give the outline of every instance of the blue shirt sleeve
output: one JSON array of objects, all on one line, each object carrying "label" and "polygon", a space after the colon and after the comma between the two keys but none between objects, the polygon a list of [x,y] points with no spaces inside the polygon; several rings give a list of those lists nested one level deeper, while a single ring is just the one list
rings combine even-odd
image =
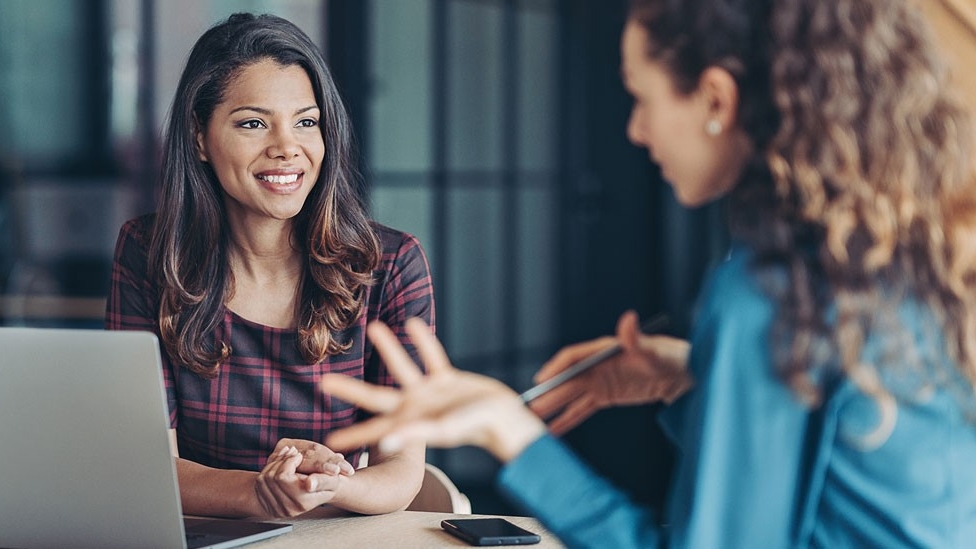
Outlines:
[{"label": "blue shirt sleeve", "polygon": [[660,545],[660,531],[650,510],[632,504],[625,494],[597,475],[564,445],[550,435],[544,435],[502,468],[497,481],[502,492],[523,508],[532,513],[564,543],[571,547],[653,548]]},{"label": "blue shirt sleeve", "polygon": [[713,273],[703,292],[693,334],[689,365],[697,385],[661,416],[665,427],[679,447],[678,465],[669,497],[667,529],[662,529],[651,511],[631,503],[625,495],[592,472],[558,441],[545,436],[502,469],[499,479],[501,488],[569,545],[576,547],[789,547],[796,509],[802,490],[801,465],[808,411],[772,373],[768,334],[774,311],[771,302],[760,292],[749,272],[746,253],[735,253]]}]

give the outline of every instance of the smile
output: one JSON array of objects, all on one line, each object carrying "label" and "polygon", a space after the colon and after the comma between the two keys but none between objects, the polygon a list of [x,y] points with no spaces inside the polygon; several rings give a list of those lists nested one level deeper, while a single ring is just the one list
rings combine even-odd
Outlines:
[{"label": "smile", "polygon": [[260,180],[275,184],[283,185],[293,183],[297,181],[299,174],[295,174],[281,175],[257,175],[256,177]]}]

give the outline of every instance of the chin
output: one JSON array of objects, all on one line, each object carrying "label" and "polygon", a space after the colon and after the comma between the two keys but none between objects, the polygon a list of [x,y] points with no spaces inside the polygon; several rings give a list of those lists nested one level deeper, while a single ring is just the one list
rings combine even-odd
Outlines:
[{"label": "chin", "polygon": [[680,192],[679,190],[675,189],[675,197],[678,203],[687,208],[694,208],[703,205],[707,200],[698,195]]}]

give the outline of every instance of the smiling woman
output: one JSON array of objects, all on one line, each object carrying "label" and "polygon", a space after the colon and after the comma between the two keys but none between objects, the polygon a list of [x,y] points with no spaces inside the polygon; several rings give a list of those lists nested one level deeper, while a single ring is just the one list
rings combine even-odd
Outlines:
[{"label": "smiling woman", "polygon": [[357,193],[359,181],[349,119],[320,52],[296,26],[278,17],[237,14],[207,31],[193,47],[179,83],[166,136],[158,212],[124,224],[116,248],[107,313],[108,329],[150,330],[159,336],[184,512],[198,515],[289,517],[326,503],[359,513],[383,513],[406,507],[418,490],[424,474],[424,446],[421,442],[391,453],[370,447],[370,466],[357,471],[361,447],[344,456],[320,444],[332,430],[357,422],[360,410],[317,393],[315,383],[324,373],[336,373],[384,385],[394,383],[385,366],[364,339],[365,324],[380,319],[395,326],[411,315],[434,321],[433,297],[426,257],[415,237],[371,222]]}]

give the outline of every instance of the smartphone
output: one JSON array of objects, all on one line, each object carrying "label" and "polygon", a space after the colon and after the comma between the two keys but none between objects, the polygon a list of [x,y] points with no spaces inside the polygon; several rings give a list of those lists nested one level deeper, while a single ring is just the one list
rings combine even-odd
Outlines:
[{"label": "smartphone", "polygon": [[441,528],[471,545],[480,546],[522,545],[539,543],[541,539],[539,535],[524,529],[504,519],[498,518],[473,518],[469,519],[449,519],[441,521]]}]

